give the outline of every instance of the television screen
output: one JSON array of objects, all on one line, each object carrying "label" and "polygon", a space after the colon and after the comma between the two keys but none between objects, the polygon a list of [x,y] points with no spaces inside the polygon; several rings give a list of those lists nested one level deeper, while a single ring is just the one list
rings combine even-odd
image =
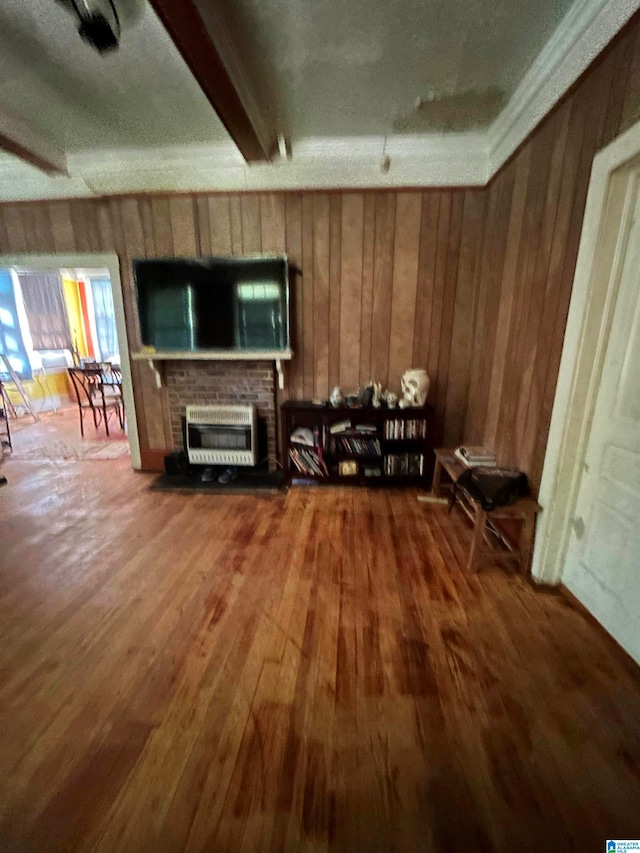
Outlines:
[{"label": "television screen", "polygon": [[205,351],[209,350],[240,351],[264,350],[284,353],[289,347],[289,304],[288,265],[286,257],[266,257],[241,258],[171,259],[137,260],[133,262],[137,293],[142,344],[158,351]]}]

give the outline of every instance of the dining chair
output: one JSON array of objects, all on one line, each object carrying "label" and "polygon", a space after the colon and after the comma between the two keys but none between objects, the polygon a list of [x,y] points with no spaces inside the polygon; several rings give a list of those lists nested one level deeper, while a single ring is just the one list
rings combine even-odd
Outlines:
[{"label": "dining chair", "polygon": [[109,434],[109,417],[115,413],[122,429],[124,428],[124,415],[121,402],[121,396],[115,390],[105,392],[105,384],[103,380],[103,371],[100,365],[86,365],[82,367],[68,367],[67,371],[73,386],[79,411],[81,435],[84,439],[84,416],[91,411],[95,429],[99,427],[100,421],[104,423],[107,437]]},{"label": "dining chair", "polygon": [[122,373],[119,365],[108,362],[102,362],[100,366],[102,376],[101,381],[101,391],[105,401],[116,399],[119,404],[117,411],[118,418],[121,429],[124,429],[124,421],[125,415],[124,402],[122,390]]}]

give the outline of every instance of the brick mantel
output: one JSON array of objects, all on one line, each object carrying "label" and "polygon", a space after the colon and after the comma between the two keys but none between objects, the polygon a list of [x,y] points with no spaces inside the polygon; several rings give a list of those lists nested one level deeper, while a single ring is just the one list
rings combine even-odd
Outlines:
[{"label": "brick mantel", "polygon": [[259,417],[265,420],[267,429],[268,455],[274,458],[276,454],[276,421],[274,367],[271,361],[181,361],[165,362],[165,383],[169,404],[172,438],[175,449],[182,448],[182,421],[187,405],[228,404],[253,404],[257,406]]}]

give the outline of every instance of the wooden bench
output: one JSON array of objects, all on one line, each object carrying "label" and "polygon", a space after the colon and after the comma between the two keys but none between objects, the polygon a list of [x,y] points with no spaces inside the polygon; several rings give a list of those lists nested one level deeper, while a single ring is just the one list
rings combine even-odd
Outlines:
[{"label": "wooden bench", "polygon": [[[471,571],[478,571],[481,562],[489,557],[491,561],[516,559],[523,574],[529,574],[534,541],[536,516],[542,509],[533,498],[522,498],[511,505],[488,511],[483,509],[480,503],[463,491],[458,504],[473,523],[473,537],[466,567]],[[445,489],[450,491],[454,482],[466,468],[458,459],[451,449],[435,449],[436,460],[433,479],[433,493],[435,497],[442,497]],[[515,544],[494,522],[503,520],[515,520],[521,523],[519,541]],[[506,552],[482,548],[483,539],[490,545],[489,533],[493,534],[506,548]],[[451,482],[447,484],[442,483],[443,472],[447,474]]]}]

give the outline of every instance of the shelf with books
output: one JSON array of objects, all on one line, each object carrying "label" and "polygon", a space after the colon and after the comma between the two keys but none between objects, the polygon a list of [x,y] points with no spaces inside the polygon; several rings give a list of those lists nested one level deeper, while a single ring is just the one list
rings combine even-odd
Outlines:
[{"label": "shelf with books", "polygon": [[368,485],[416,485],[429,488],[433,467],[433,453],[431,435],[432,410],[428,407],[408,409],[396,409],[365,407],[332,407],[303,402],[287,401],[282,407],[282,442],[286,480],[290,483],[302,482],[337,483]]}]

